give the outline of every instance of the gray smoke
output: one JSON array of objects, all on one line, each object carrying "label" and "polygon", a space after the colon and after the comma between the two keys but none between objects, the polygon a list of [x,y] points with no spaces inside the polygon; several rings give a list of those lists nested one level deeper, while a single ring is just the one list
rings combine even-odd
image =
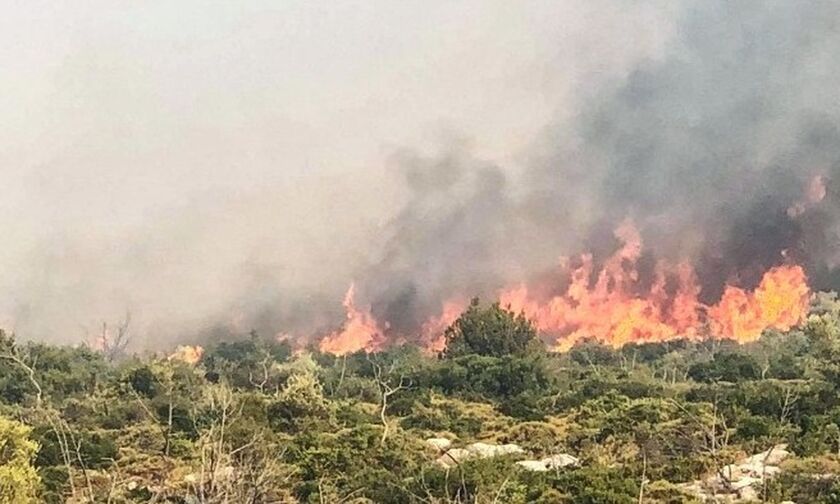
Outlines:
[{"label": "gray smoke", "polygon": [[[394,237],[385,246],[384,260],[374,268],[374,285],[388,285],[378,300],[388,321],[411,315],[408,326],[422,319],[440,299],[464,291],[489,295],[507,282],[547,271],[559,255],[591,250],[598,258],[613,252],[617,244],[611,231],[629,216],[642,232],[649,258],[692,259],[703,284],[702,300],[716,301],[726,281],[753,288],[767,268],[794,260],[806,266],[813,288],[840,287],[840,102],[834,97],[840,81],[840,4],[831,0],[801,4],[783,1],[685,2],[677,17],[676,34],[662,58],[640,62],[619,85],[605,87],[585,101],[577,120],[552,126],[535,144],[519,191],[512,191],[503,171],[457,152],[431,159],[410,158],[406,164],[414,193],[402,215],[393,223]],[[827,186],[821,202],[808,201],[806,193],[816,176]]]},{"label": "gray smoke", "polygon": [[[706,300],[716,298],[725,280],[752,286],[767,267],[794,259],[806,265],[814,287],[840,286],[840,102],[834,97],[840,80],[840,3],[828,1],[681,1],[570,0],[514,6],[508,2],[373,2],[367,7],[337,2],[328,9],[308,2],[207,8],[204,2],[150,3],[123,9],[104,2],[52,11],[24,8],[0,22],[7,52],[0,52],[8,77],[0,78],[0,105],[6,113],[0,155],[5,188],[0,219],[6,245],[0,248],[0,323],[13,326],[23,337],[73,342],[131,310],[138,347],[258,332],[309,335],[341,324],[343,292],[355,281],[359,300],[400,335],[410,335],[451,296],[493,296],[501,285],[547,277],[560,256],[592,250],[597,260],[616,249],[613,229],[629,216],[641,230],[649,254],[642,260],[691,258],[699,270]],[[826,198],[817,204],[807,202],[806,190],[817,175],[826,183]]]},{"label": "gray smoke", "polygon": [[[551,179],[570,180],[573,190],[548,195],[547,214],[568,211],[568,205],[577,205],[575,193],[595,200],[591,207],[599,209],[597,219],[612,222],[627,216],[634,216],[648,242],[661,254],[695,257],[707,287],[731,278],[753,286],[762,271],[783,261],[783,253],[807,264],[816,288],[830,284],[830,270],[838,264],[840,209],[837,194],[840,177],[840,103],[831,97],[840,79],[840,55],[835,49],[840,43],[840,3],[829,1],[811,2],[807,6],[786,2],[741,2],[698,2],[685,6],[678,23],[678,38],[663,61],[641,64],[620,88],[593,101],[573,132],[560,128],[547,141],[562,145],[565,135],[575,135],[577,148],[559,150],[532,172],[537,184],[545,188]],[[787,209],[803,198],[810,181],[819,176],[827,183],[827,199],[802,214],[791,218]],[[579,162],[580,168],[567,168]]]}]

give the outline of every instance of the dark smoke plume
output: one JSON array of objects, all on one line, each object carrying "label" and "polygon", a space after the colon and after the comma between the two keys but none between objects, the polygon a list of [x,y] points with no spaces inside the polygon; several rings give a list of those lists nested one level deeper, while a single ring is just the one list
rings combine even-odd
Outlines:
[{"label": "dark smoke plume", "polygon": [[718,298],[726,281],[753,288],[767,268],[792,260],[805,264],[814,289],[840,287],[840,101],[836,97],[840,75],[840,4],[833,2],[704,1],[687,3],[682,10],[676,39],[663,59],[639,64],[624,82],[591,97],[575,123],[550,128],[539,141],[522,180],[506,180],[503,170],[459,152],[433,157],[405,156],[401,164],[412,194],[383,247],[382,259],[372,267],[364,285],[381,317],[395,322],[401,331],[414,327],[445,297],[461,292],[488,294],[508,281],[527,278],[551,266],[559,255],[589,250],[602,257],[616,248],[611,230],[629,216],[636,223],[651,254],[670,259],[691,258],[699,272],[705,302]]}]

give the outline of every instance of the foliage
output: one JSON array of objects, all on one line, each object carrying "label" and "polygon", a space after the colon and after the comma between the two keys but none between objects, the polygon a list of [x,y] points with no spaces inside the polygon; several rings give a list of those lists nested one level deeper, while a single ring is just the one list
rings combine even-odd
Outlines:
[{"label": "foliage", "polygon": [[[765,489],[768,502],[840,502],[840,306],[832,296],[816,297],[811,315],[801,326],[785,332],[769,331],[755,343],[680,340],[612,348],[588,341],[558,355],[545,352],[530,321],[499,306],[473,303],[446,332],[447,349],[436,357],[408,345],[338,356],[312,351],[292,355],[289,346],[252,335],[240,340],[210,344],[201,362],[194,365],[151,355],[127,357],[112,362],[89,348],[22,343],[0,332],[0,401],[0,440],[0,476],[1,502],[220,503],[224,502],[489,504],[494,503],[636,503],[668,504],[694,501],[678,484],[709,476],[725,464],[783,442],[797,455]],[[483,458],[466,458],[448,468],[436,462],[442,453],[425,441],[431,437],[448,439],[459,449],[476,442],[518,445],[525,453]],[[532,473],[515,464],[520,459],[538,460],[562,453],[576,456],[581,465]]]},{"label": "foliage", "polygon": [[36,497],[40,482],[40,478],[32,463],[38,449],[38,445],[30,439],[31,428],[19,422],[0,416],[0,504],[23,504],[36,502]]},{"label": "foliage", "polygon": [[536,340],[537,334],[533,324],[522,314],[517,315],[503,308],[497,303],[483,308],[476,297],[466,310],[445,332],[446,348],[442,354],[447,358],[451,358],[473,354],[484,356],[500,357],[512,354],[524,354]]}]

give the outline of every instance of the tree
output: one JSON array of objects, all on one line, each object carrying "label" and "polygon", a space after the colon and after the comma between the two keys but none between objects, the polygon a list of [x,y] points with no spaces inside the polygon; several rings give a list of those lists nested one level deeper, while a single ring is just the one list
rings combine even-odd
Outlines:
[{"label": "tree", "polygon": [[38,449],[38,445],[30,439],[31,428],[19,422],[0,416],[0,504],[20,504],[35,503],[37,494],[40,484],[40,479],[32,463]]},{"label": "tree", "polygon": [[400,373],[398,378],[394,376],[397,362],[393,362],[384,372],[382,365],[372,360],[371,361],[374,371],[374,376],[379,389],[381,398],[380,409],[380,419],[383,425],[383,430],[379,445],[384,445],[389,432],[389,426],[386,415],[388,405],[388,401],[391,396],[411,386],[411,380],[406,377],[405,374]]},{"label": "tree", "polygon": [[98,337],[90,338],[96,349],[100,351],[108,362],[113,362],[123,357],[127,347],[131,341],[131,337],[129,328],[131,320],[131,313],[127,311],[124,319],[118,323],[113,329],[109,328],[107,322],[102,322],[101,332]]},{"label": "tree", "polygon": [[289,364],[290,375],[282,388],[268,406],[268,413],[273,426],[279,430],[290,432],[300,432],[309,422],[325,420],[330,417],[330,408],[323,392],[323,387],[318,378],[316,372],[317,367],[308,355],[302,355]]},{"label": "tree", "polygon": [[22,355],[19,347],[15,344],[14,337],[7,336],[4,331],[0,328],[0,360],[8,361],[25,373],[29,382],[32,386],[36,393],[35,397],[36,405],[40,406],[43,395],[43,391],[39,381],[35,378],[36,374],[36,360],[27,355]]},{"label": "tree", "polygon": [[726,382],[738,382],[744,380],[755,380],[761,376],[761,369],[754,357],[748,354],[732,352],[722,352],[714,355],[713,360],[692,365],[688,371],[688,376],[696,381],[710,383],[721,381]]},{"label": "tree", "polygon": [[445,332],[446,347],[442,354],[446,358],[450,358],[473,354],[499,357],[511,354],[524,354],[536,340],[537,333],[532,323],[522,314],[517,315],[495,303],[486,307],[481,307],[478,298],[474,298],[467,309]]}]

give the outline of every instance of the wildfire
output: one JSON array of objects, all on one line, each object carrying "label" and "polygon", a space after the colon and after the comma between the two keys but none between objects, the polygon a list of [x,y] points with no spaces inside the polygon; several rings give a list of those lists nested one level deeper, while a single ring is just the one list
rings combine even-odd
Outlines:
[{"label": "wildfire", "polygon": [[183,362],[190,365],[196,365],[201,359],[204,353],[204,348],[198,345],[180,345],[166,358],[171,361],[175,360]]},{"label": "wildfire", "polygon": [[376,319],[371,314],[369,309],[361,310],[355,305],[355,288],[352,283],[345,295],[343,304],[346,311],[346,321],[341,330],[332,333],[322,340],[319,346],[321,351],[341,355],[358,351],[363,349],[373,351],[380,349],[385,341],[384,333]]},{"label": "wildfire", "polygon": [[[554,351],[565,351],[582,340],[591,339],[616,347],[629,343],[658,342],[681,338],[695,339],[706,338],[732,339],[742,343],[755,340],[768,328],[787,330],[799,323],[807,314],[810,293],[804,269],[796,265],[782,265],[768,270],[757,287],[751,291],[729,284],[716,304],[708,305],[699,301],[700,285],[693,267],[686,261],[675,264],[664,261],[657,262],[645,287],[640,293],[641,274],[638,265],[643,249],[641,236],[630,221],[626,221],[614,231],[622,246],[597,269],[592,254],[583,254],[575,261],[564,258],[559,265],[568,283],[561,293],[545,296],[523,284],[503,289],[499,294],[500,303],[514,312],[522,312],[533,321]],[[354,301],[355,289],[351,284],[344,299],[347,319],[341,329],[320,340],[320,350],[340,355],[361,350],[374,351],[382,348],[388,343],[408,340],[402,335],[385,335],[389,325],[379,323],[368,309],[359,309]],[[428,319],[420,328],[419,342],[427,351],[440,352],[445,346],[444,331],[464,310],[466,303],[461,299],[444,302],[439,314]],[[818,182],[809,191],[815,198],[820,195]]]},{"label": "wildfire", "polygon": [[433,317],[423,324],[422,330],[422,338],[421,343],[425,349],[430,352],[435,353],[443,351],[446,343],[444,333],[446,329],[456,320],[465,309],[467,305],[464,301],[459,301],[451,300],[444,303],[440,316]]},{"label": "wildfire", "polygon": [[[620,250],[606,261],[592,286],[593,265],[591,255],[582,255],[580,266],[571,271],[569,288],[562,294],[545,299],[536,299],[524,285],[503,291],[500,297],[502,304],[531,318],[542,332],[552,336],[555,351],[564,351],[587,337],[617,347],[633,342],[653,342],[681,338],[695,339],[701,337],[729,338],[743,343],[757,339],[765,328],[786,330],[801,321],[807,312],[809,291],[804,271],[800,266],[780,266],[767,271],[753,293],[734,286],[727,286],[719,302],[709,307],[698,300],[700,289],[693,268],[686,262],[673,267],[662,260],[657,264],[652,285],[646,295],[638,295],[634,289],[639,279],[637,264],[641,249],[641,239],[626,222],[615,234],[624,244]],[[677,283],[672,295],[668,294],[668,281]]]},{"label": "wildfire", "polygon": [[[597,275],[594,285],[590,286],[593,270],[592,255],[586,254],[580,258],[581,265],[570,272],[570,284],[565,293],[542,300],[535,299],[524,285],[503,291],[500,296],[501,304],[517,312],[522,312],[533,321],[541,331],[554,337],[554,349],[560,351],[566,350],[582,339],[590,338],[618,347],[630,342],[661,341],[679,336],[692,338],[696,336],[700,318],[698,298],[699,288],[692,268],[687,264],[681,264],[672,270],[663,260],[656,265],[654,279],[648,296],[642,297],[634,294],[634,287],[640,278],[636,265],[642,250],[641,238],[631,223],[626,222],[614,233],[624,244],[604,265]],[[668,277],[676,277],[677,289],[672,297],[667,294]]]},{"label": "wildfire", "polygon": [[759,337],[764,329],[770,327],[782,330],[789,329],[801,321],[807,313],[809,292],[804,271],[800,266],[782,266],[770,270],[764,275],[760,284],[754,292],[750,293],[736,287],[728,286],[719,302],[708,309],[712,330],[719,337],[730,337],[740,342],[754,341]]}]

